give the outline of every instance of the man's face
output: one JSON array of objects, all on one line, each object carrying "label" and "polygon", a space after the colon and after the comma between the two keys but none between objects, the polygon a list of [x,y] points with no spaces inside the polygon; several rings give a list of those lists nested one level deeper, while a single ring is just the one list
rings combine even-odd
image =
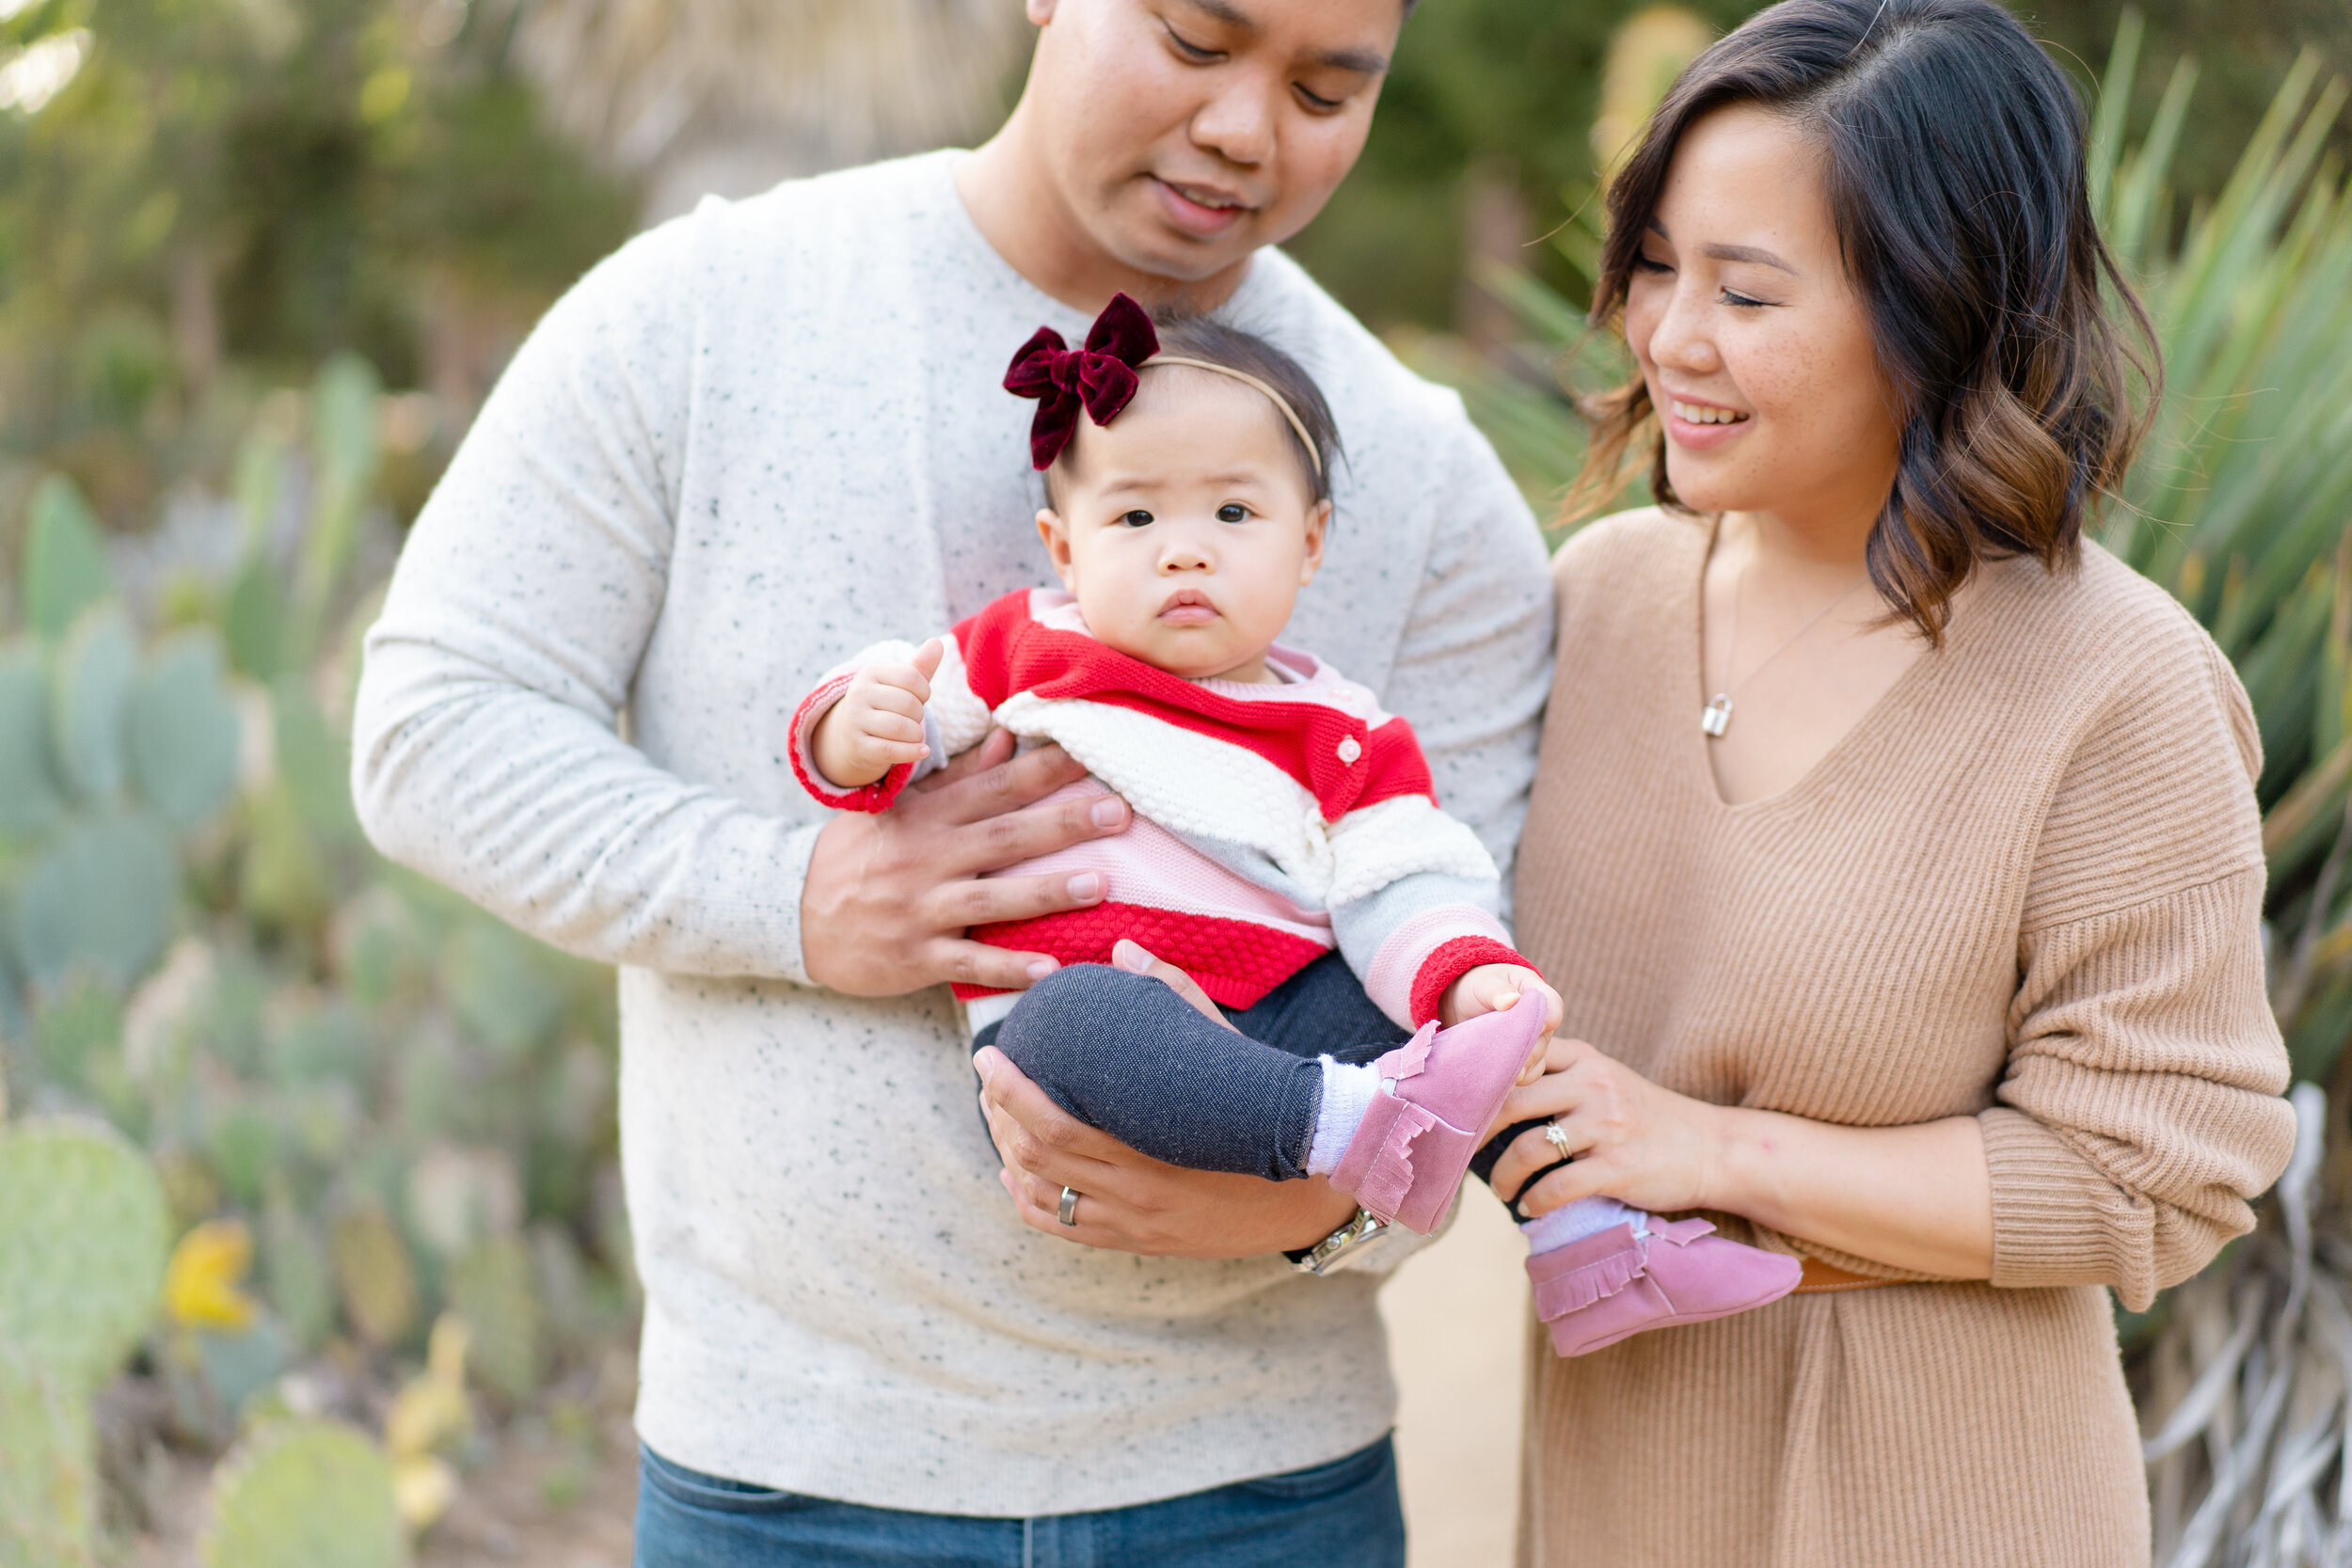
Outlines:
[{"label": "man's face", "polygon": [[1041,119],[1040,141],[1056,198],[1097,246],[1128,268],[1185,282],[1205,279],[1239,262],[1254,248],[1288,239],[1318,213],[1361,150],[1403,17],[1403,0],[1028,0],[1029,18],[1043,28],[1027,92]]}]

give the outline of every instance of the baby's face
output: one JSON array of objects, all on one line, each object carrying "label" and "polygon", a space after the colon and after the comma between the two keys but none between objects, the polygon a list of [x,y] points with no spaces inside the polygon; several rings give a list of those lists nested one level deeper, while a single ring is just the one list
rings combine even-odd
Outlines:
[{"label": "baby's face", "polygon": [[1105,428],[1082,418],[1073,457],[1056,474],[1057,509],[1040,513],[1038,523],[1064,587],[1075,596],[1091,632],[1105,644],[1182,677],[1268,681],[1263,656],[1288,623],[1296,594],[1319,568],[1330,503],[1313,499],[1282,416],[1262,392],[1229,377],[1180,366],[1146,370],[1134,401]]}]

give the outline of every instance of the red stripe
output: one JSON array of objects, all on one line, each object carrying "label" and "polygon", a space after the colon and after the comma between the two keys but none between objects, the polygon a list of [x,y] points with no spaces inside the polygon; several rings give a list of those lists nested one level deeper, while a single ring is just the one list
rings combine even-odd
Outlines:
[{"label": "red stripe", "polygon": [[[1114,946],[1121,939],[1135,940],[1157,957],[1189,973],[1213,1001],[1229,1007],[1248,1007],[1328,949],[1311,940],[1248,922],[1119,903],[1104,903],[1089,909],[973,928],[971,939],[1004,949],[1046,953],[1063,964],[1109,963]],[[992,988],[958,985],[952,989],[960,1001],[996,992]]]},{"label": "red stripe", "polygon": [[1446,990],[1464,974],[1486,964],[1507,964],[1524,968],[1542,977],[1534,965],[1509,946],[1484,936],[1465,936],[1439,944],[1422,962],[1410,990],[1408,1005],[1411,1019],[1416,1027],[1437,1017]]},{"label": "red stripe", "polygon": [[1246,701],[1226,697],[1119,652],[1084,634],[1047,628],[1030,618],[1027,590],[1004,595],[955,628],[972,688],[993,711],[1017,690],[1051,700],[1086,700],[1120,706],[1250,751],[1280,768],[1314,795],[1327,821],[1387,799],[1411,795],[1435,796],[1429,769],[1407,722],[1395,717],[1375,728],[1335,707],[1313,702]]}]

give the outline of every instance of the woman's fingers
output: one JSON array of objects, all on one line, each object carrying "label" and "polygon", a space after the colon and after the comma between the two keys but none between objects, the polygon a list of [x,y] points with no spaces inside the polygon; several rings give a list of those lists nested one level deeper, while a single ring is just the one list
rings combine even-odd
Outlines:
[{"label": "woman's fingers", "polygon": [[1207,1019],[1230,1030],[1235,1027],[1200,988],[1189,974],[1159,958],[1132,939],[1121,939],[1114,947],[1113,961],[1116,966],[1128,972],[1159,979]]}]

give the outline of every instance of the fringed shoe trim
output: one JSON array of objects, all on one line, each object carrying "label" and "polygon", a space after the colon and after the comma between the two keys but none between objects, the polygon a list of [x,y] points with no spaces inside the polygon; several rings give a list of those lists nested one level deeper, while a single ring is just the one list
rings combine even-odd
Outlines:
[{"label": "fringed shoe trim", "polygon": [[1356,1195],[1360,1205],[1385,1222],[1393,1222],[1411,1190],[1413,1181],[1412,1145],[1415,1140],[1442,1124],[1423,1107],[1403,1101]]},{"label": "fringed shoe trim", "polygon": [[1649,1238],[1634,1236],[1630,1226],[1621,1225],[1561,1249],[1529,1258],[1527,1267],[1534,1284],[1534,1305],[1538,1320],[1548,1323],[1617,1293],[1644,1275],[1647,1267]]}]

